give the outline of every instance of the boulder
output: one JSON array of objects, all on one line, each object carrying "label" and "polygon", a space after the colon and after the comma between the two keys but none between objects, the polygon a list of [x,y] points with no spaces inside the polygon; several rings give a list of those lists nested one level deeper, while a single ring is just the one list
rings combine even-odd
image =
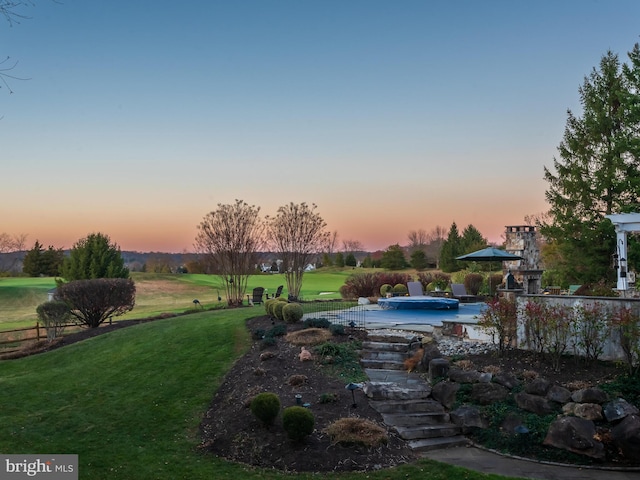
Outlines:
[{"label": "boulder", "polygon": [[358,300],[358,305],[368,305],[371,303],[369,299],[365,297],[359,297]]},{"label": "boulder", "polygon": [[550,388],[551,384],[548,380],[540,378],[536,378],[530,382],[525,385],[525,392],[534,395],[545,396]]},{"label": "boulder", "polygon": [[429,367],[431,361],[435,359],[441,359],[442,355],[436,343],[431,341],[432,342],[423,343],[422,347],[423,351],[423,355],[421,361],[421,366],[423,369],[428,371]]},{"label": "boulder", "polygon": [[441,358],[436,358],[429,362],[428,374],[429,382],[434,384],[438,379],[447,378],[449,373],[449,364],[448,360]]},{"label": "boulder", "polygon": [[502,431],[509,435],[514,435],[517,433],[517,429],[523,425],[523,421],[521,417],[514,413],[508,413],[505,417],[500,426]]},{"label": "boulder", "polygon": [[562,413],[565,415],[574,415],[574,411],[577,404],[573,402],[568,402],[562,406]]},{"label": "boulder", "polygon": [[442,381],[433,386],[432,390],[431,395],[433,399],[439,402],[448,409],[452,407],[455,402],[457,392],[460,388],[460,384],[458,383],[447,381]]},{"label": "boulder", "polygon": [[571,391],[563,387],[556,385],[552,385],[549,389],[546,394],[546,398],[551,401],[563,404],[568,403],[571,399]]},{"label": "boulder", "polygon": [[502,386],[494,383],[475,383],[472,387],[471,396],[472,402],[482,405],[488,405],[506,399],[509,394],[509,390]]},{"label": "boulder", "polygon": [[555,409],[552,403],[544,397],[523,392],[519,392],[514,397],[514,399],[519,408],[543,416],[554,412]]},{"label": "boulder", "polygon": [[594,440],[596,433],[595,424],[591,421],[576,417],[560,417],[551,424],[543,443],[545,445],[566,450],[574,453],[591,457],[597,459],[605,459],[605,451],[604,446],[601,442]]},{"label": "boulder", "polygon": [[594,421],[603,419],[602,408],[599,404],[589,403],[576,403],[573,412],[575,416],[589,420]]},{"label": "boulder", "polygon": [[622,398],[618,398],[604,405],[604,416],[608,422],[614,422],[622,419],[630,415],[635,415],[639,413],[639,409]]},{"label": "boulder", "polygon": [[489,420],[483,416],[478,408],[474,406],[463,406],[449,413],[453,423],[461,428],[463,433],[468,433],[473,428],[480,428],[484,429],[489,427]]},{"label": "boulder", "polygon": [[587,388],[578,390],[572,393],[571,400],[577,403],[596,403],[601,404],[605,403],[608,399],[607,394],[599,388]]},{"label": "boulder", "polygon": [[520,385],[520,380],[513,375],[506,373],[501,373],[493,376],[493,382],[503,386],[511,390],[512,389]]},{"label": "boulder", "polygon": [[619,424],[612,428],[611,433],[614,444],[618,447],[626,458],[631,459],[638,459],[640,456],[640,416],[633,414],[625,417]]},{"label": "boulder", "polygon": [[481,372],[478,381],[481,383],[490,383],[492,379],[492,373],[487,372],[483,372],[482,374]]},{"label": "boulder", "polygon": [[477,383],[480,377],[480,373],[475,370],[471,370],[467,371],[455,368],[452,368],[449,372],[449,378],[453,381],[460,383]]}]

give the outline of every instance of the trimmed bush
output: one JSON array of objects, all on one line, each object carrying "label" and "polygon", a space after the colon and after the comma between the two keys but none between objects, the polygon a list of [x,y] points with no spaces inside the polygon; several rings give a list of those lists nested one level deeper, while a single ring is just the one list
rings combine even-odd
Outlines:
[{"label": "trimmed bush", "polygon": [[265,310],[268,315],[273,316],[271,312],[271,310],[273,303],[277,300],[275,299],[267,299],[264,303]]},{"label": "trimmed bush", "polygon": [[288,303],[284,305],[282,311],[284,321],[288,323],[295,323],[299,322],[302,318],[304,314],[303,310],[301,305],[297,303]]},{"label": "trimmed bush", "polygon": [[309,409],[299,406],[291,406],[283,410],[283,427],[290,439],[296,441],[300,441],[313,432],[315,421],[314,415]]},{"label": "trimmed bush", "polygon": [[277,417],[280,410],[281,404],[280,400],[277,394],[269,392],[263,392],[255,396],[251,402],[250,409],[254,416],[264,423],[266,425],[272,425]]},{"label": "trimmed bush", "polygon": [[484,280],[483,275],[476,273],[471,273],[466,275],[463,282],[466,290],[468,294],[473,295],[478,295],[482,287]]},{"label": "trimmed bush", "polygon": [[288,304],[287,303],[278,301],[274,303],[272,308],[273,314],[273,316],[279,320],[284,320],[283,311],[284,307]]},{"label": "trimmed bush", "polygon": [[331,324],[329,327],[329,331],[333,334],[331,335],[337,336],[344,335],[345,333],[345,329],[343,325],[339,324]]},{"label": "trimmed bush", "polygon": [[408,292],[407,286],[404,284],[399,284],[401,283],[394,285],[393,289],[393,293],[396,295],[406,295]]},{"label": "trimmed bush", "polygon": [[387,297],[385,296],[389,293],[392,293],[393,289],[393,286],[389,284],[383,284],[380,288],[380,293],[381,297]]},{"label": "trimmed bush", "polygon": [[331,324],[331,323],[328,319],[324,318],[307,318],[303,323],[306,329],[307,328],[330,328]]}]

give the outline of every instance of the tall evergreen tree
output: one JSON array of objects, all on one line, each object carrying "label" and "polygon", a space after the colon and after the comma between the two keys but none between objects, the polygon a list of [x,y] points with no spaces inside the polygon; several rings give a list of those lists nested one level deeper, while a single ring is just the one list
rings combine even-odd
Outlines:
[{"label": "tall evergreen tree", "polygon": [[25,255],[23,262],[23,273],[32,277],[36,277],[42,274],[42,258],[44,249],[37,239],[33,247]]},{"label": "tall evergreen tree", "polygon": [[583,111],[582,116],[576,116],[569,110],[564,136],[559,148],[559,158],[555,158],[553,171],[544,167],[544,177],[550,186],[545,194],[550,207],[548,223],[541,225],[541,233],[555,246],[557,263],[553,266],[565,283],[585,283],[613,277],[610,259],[615,250],[615,237],[613,225],[604,215],[637,209],[640,196],[640,143],[638,137],[640,126],[640,97],[638,93],[640,82],[640,51],[637,44],[630,54],[632,64],[622,67],[617,55],[609,51],[602,58],[598,69],[594,68],[578,91]]},{"label": "tall evergreen tree", "polygon": [[467,254],[486,247],[488,243],[487,239],[483,237],[479,230],[475,227],[470,224],[463,230],[461,240],[462,254]]},{"label": "tall evergreen tree", "polygon": [[381,267],[386,269],[393,270],[398,270],[406,268],[408,265],[403,250],[398,243],[389,247],[383,254],[381,261]]},{"label": "tall evergreen tree", "polygon": [[94,233],[78,241],[71,250],[69,257],[65,259],[62,269],[61,275],[68,282],[76,280],[103,278],[129,278],[129,271],[124,265],[124,261],[121,255],[120,249],[116,244],[112,244],[108,236],[100,233]]},{"label": "tall evergreen tree", "polygon": [[459,270],[458,262],[456,258],[464,253],[462,250],[462,241],[456,223],[453,221],[446,239],[443,243],[440,254],[440,269],[444,272],[453,272]]}]

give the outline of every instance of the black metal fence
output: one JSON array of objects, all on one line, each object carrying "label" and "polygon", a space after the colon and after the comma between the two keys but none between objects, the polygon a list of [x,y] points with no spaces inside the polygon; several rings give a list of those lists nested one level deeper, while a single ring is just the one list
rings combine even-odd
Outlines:
[{"label": "black metal fence", "polygon": [[312,318],[321,319],[323,318],[328,320],[332,323],[341,325],[345,327],[358,328],[364,329],[366,323],[365,306],[356,304],[352,302],[313,302],[305,304],[305,314],[303,319],[308,319]]}]

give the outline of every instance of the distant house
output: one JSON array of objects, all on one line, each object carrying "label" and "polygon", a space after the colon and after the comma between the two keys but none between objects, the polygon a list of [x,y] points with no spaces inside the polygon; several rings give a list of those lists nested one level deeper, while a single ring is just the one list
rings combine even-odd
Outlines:
[{"label": "distant house", "polygon": [[308,263],[304,270],[305,272],[309,272],[315,270],[316,268],[316,266],[315,265],[310,263],[309,265]]}]

